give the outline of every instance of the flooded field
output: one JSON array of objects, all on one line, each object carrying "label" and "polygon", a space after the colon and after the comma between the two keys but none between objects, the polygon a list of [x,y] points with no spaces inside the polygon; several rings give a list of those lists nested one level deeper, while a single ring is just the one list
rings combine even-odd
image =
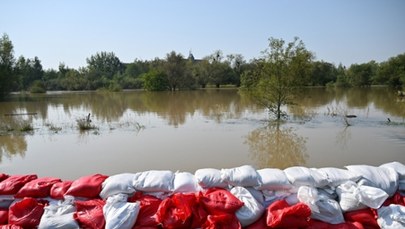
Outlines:
[{"label": "flooded field", "polygon": [[[143,171],[153,169],[164,169],[194,172],[197,168],[228,168],[250,163],[257,168],[272,167],[283,168],[295,165],[302,165],[310,167],[340,167],[351,164],[364,164],[377,165],[391,161],[399,161],[405,164],[405,101],[397,96],[395,92],[387,88],[347,89],[336,89],[314,88],[302,91],[294,102],[295,106],[284,107],[290,116],[287,121],[278,125],[267,122],[268,113],[240,95],[236,89],[207,90],[168,92],[152,92],[137,91],[113,93],[87,92],[54,92],[43,95],[13,95],[9,100],[0,102],[0,171],[9,174],[21,174],[34,173],[40,176],[53,176],[65,179],[74,179],[80,176],[96,173],[111,175],[118,173]],[[80,130],[78,122],[87,120],[89,113],[89,129]]]}]

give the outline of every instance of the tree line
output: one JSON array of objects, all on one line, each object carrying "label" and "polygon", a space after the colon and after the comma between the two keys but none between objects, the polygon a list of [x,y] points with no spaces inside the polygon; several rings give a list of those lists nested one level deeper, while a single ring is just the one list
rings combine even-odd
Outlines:
[{"label": "tree line", "polygon": [[[373,61],[361,64],[352,64],[347,68],[341,64],[337,66],[331,63],[315,60],[314,54],[306,49],[302,41],[296,39],[290,43],[291,47],[283,47],[285,42],[281,39],[269,38],[269,48],[264,51],[262,57],[248,61],[240,54],[224,55],[220,49],[201,59],[195,59],[191,53],[186,57],[174,51],[167,53],[164,59],[157,58],[150,60],[135,60],[131,63],[124,63],[112,52],[99,52],[86,59],[87,66],[73,69],[60,62],[58,69],[43,69],[41,61],[38,57],[28,58],[21,56],[15,59],[13,43],[6,33],[0,37],[0,98],[3,98],[13,91],[21,91],[42,92],[56,90],[91,90],[104,89],[114,91],[125,89],[144,89],[152,91],[169,90],[187,90],[213,86],[218,88],[224,85],[245,86],[252,86],[255,77],[259,77],[262,73],[281,76],[290,75],[279,79],[290,81],[285,88],[277,88],[285,90],[293,86],[314,86],[363,87],[373,85],[388,85],[396,88],[400,88],[405,85],[405,53],[380,63]],[[285,51],[290,52],[291,56],[275,60],[274,51],[277,46]]]}]

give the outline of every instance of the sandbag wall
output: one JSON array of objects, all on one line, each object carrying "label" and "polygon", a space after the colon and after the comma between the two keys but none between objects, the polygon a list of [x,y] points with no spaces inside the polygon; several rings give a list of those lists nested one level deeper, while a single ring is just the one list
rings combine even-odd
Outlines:
[{"label": "sandbag wall", "polygon": [[259,229],[264,228],[310,228],[314,229],[329,228],[355,229],[372,228],[405,228],[405,165],[398,162],[392,162],[380,166],[356,165],[347,166],[343,169],[335,168],[309,168],[298,166],[282,170],[273,168],[255,170],[252,166],[246,165],[234,168],[220,170],[209,168],[200,169],[193,173],[156,170],[134,173],[126,173],[109,176],[97,174],[82,177],[73,181],[66,181],[56,178],[33,175],[14,175],[0,174],[0,228],[126,228],[130,229],[173,228],[237,228]]}]

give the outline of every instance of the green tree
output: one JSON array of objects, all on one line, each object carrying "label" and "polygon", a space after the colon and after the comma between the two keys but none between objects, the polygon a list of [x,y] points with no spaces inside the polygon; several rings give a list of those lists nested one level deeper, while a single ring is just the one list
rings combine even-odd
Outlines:
[{"label": "green tree", "polygon": [[361,64],[354,64],[349,67],[348,71],[348,75],[350,82],[352,86],[360,87],[365,86],[370,86],[374,77],[376,73],[377,67],[376,63],[374,61],[370,61],[372,62]]},{"label": "green tree", "polygon": [[149,91],[162,91],[166,90],[170,87],[167,78],[167,76],[163,73],[156,70],[152,70],[147,73],[143,74],[142,76],[144,83],[144,88]]},{"label": "green tree", "polygon": [[101,52],[94,55],[86,59],[88,66],[88,73],[87,78],[92,82],[91,89],[96,89],[102,87],[108,87],[111,83],[115,74],[122,73],[124,69],[123,65],[117,56],[112,52]]},{"label": "green tree", "polygon": [[16,80],[14,76],[13,70],[15,62],[14,56],[13,45],[7,34],[3,34],[1,38],[0,39],[0,99],[1,99],[8,95],[12,89],[13,86]]},{"label": "green tree", "polygon": [[166,57],[165,61],[162,66],[163,70],[167,77],[167,81],[169,85],[170,90],[174,91],[184,84],[186,77],[186,62],[182,54],[177,54],[174,50],[166,55]]},{"label": "green tree", "polygon": [[375,81],[380,84],[387,84],[392,87],[399,89],[404,85],[405,85],[405,54],[401,54],[397,56],[390,58],[388,61],[381,63],[377,71]]},{"label": "green tree", "polygon": [[244,73],[242,77],[242,90],[252,97],[254,101],[268,109],[270,113],[274,114],[278,121],[287,114],[280,109],[284,105],[292,103],[293,89],[303,85],[308,78],[311,71],[311,62],[314,55],[306,49],[304,43],[296,36],[292,42],[286,43],[283,39],[269,38],[269,47],[263,53],[263,58],[255,61],[255,70]]},{"label": "green tree", "polygon": [[[34,81],[42,81],[43,79],[44,73],[41,62],[38,57],[34,57],[33,59],[27,59],[22,56],[20,56],[16,63],[15,70],[15,71],[18,76],[21,90],[28,90],[31,86]],[[36,85],[40,85],[40,83],[36,83]]]},{"label": "green tree", "polygon": [[310,84],[313,86],[324,86],[329,83],[335,82],[337,78],[337,72],[336,68],[333,64],[321,61],[315,61],[313,64]]}]

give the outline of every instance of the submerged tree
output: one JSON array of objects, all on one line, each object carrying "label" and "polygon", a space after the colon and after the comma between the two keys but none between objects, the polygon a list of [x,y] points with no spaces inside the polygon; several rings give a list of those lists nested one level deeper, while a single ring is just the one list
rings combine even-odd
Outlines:
[{"label": "submerged tree", "polygon": [[242,87],[242,91],[249,95],[257,103],[265,107],[279,120],[287,114],[280,109],[284,105],[292,103],[292,94],[294,88],[305,85],[311,72],[311,62],[313,58],[313,54],[305,48],[304,43],[296,37],[292,42],[286,43],[283,39],[269,38],[269,47],[263,53],[263,58],[254,61],[255,67],[252,71],[248,71],[243,74],[241,79]]},{"label": "submerged tree", "polygon": [[9,93],[12,89],[13,85],[15,82],[15,78],[13,74],[13,70],[15,62],[14,56],[13,45],[7,34],[3,34],[0,38],[0,99],[3,98],[9,94]]}]

